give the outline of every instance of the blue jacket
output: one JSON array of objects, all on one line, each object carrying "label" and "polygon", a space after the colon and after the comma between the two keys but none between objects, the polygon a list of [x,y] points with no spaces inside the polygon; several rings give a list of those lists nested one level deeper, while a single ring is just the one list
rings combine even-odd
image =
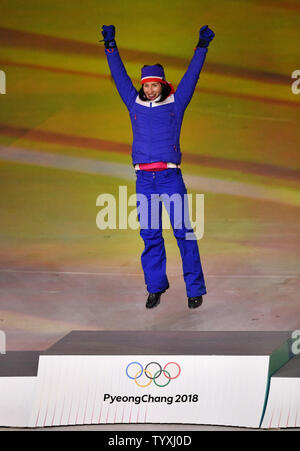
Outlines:
[{"label": "blue jacket", "polygon": [[121,59],[117,48],[105,50],[111,73],[119,93],[128,110],[130,115],[133,133],[132,158],[133,164],[142,163],[150,163],[159,161],[172,162],[180,165],[181,160],[180,139],[180,131],[185,110],[191,99],[195,89],[207,52],[207,48],[196,48],[192,59],[187,70],[177,88],[175,94],[171,94],[168,98],[161,102],[142,101],[138,96],[138,92],[132,83],[128,75]]}]

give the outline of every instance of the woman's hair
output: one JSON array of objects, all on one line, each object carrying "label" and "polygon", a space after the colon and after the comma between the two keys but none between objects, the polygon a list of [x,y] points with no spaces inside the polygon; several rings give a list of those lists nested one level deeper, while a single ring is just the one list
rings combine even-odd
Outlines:
[{"label": "woman's hair", "polygon": [[[160,83],[162,87],[161,98],[156,102],[158,103],[163,101],[169,96],[171,92],[171,88],[168,84]],[[142,86],[138,93],[141,100],[146,101],[147,99]],[[155,64],[158,66],[162,68],[162,65],[160,64]],[[148,67],[148,65],[144,65],[143,67]]]}]

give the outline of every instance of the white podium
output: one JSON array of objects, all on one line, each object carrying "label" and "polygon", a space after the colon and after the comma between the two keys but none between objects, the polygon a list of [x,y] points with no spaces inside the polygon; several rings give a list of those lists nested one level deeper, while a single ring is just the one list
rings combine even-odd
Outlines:
[{"label": "white podium", "polygon": [[262,428],[277,428],[300,427],[300,354],[291,359],[288,363],[276,372],[273,375],[270,380],[270,388],[267,401],[266,410],[262,424]]},{"label": "white podium", "polygon": [[[5,356],[0,356],[0,426],[39,427],[82,424],[167,423],[225,425],[258,428],[275,426],[269,419],[268,405],[274,397],[273,380],[280,378],[271,376],[290,361],[290,332],[254,332],[118,331],[73,331],[46,351],[38,353],[9,353]],[[294,423],[284,421],[279,427],[294,427]],[[300,419],[299,402],[297,414]]]}]

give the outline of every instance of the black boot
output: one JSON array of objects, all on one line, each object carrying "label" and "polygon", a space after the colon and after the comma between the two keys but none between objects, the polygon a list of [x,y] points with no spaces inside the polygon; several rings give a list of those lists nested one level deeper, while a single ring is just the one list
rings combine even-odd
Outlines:
[{"label": "black boot", "polygon": [[160,300],[161,294],[163,294],[169,287],[169,285],[168,285],[165,290],[155,293],[149,293],[149,295],[146,304],[146,308],[149,309],[153,308],[159,305],[160,304]]},{"label": "black boot", "polygon": [[195,308],[200,307],[203,301],[202,295],[197,297],[189,297],[188,300],[188,306],[190,309],[194,309]]}]

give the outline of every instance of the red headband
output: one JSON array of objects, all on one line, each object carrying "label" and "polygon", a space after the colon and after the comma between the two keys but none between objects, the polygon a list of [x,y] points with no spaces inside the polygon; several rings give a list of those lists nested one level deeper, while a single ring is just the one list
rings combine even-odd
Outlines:
[{"label": "red headband", "polygon": [[150,82],[161,82],[159,83],[165,84],[167,85],[168,83],[163,79],[162,78],[153,76],[154,77],[145,77],[141,79],[141,82],[142,84]]}]

